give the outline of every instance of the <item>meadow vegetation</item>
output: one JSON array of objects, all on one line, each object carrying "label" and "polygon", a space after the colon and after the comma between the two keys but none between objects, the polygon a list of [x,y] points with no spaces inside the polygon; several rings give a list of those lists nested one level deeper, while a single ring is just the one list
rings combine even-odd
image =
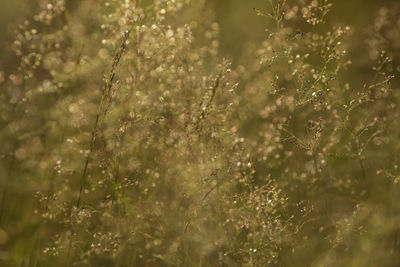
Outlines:
[{"label": "meadow vegetation", "polygon": [[347,25],[327,23],[325,17],[341,15],[331,13],[333,0],[265,0],[264,9],[254,9],[253,13],[268,22],[263,43],[248,43],[242,53],[232,58],[221,57],[219,31],[211,1],[187,0],[89,0],[85,1],[37,0],[28,17],[19,25],[12,25],[14,40],[1,50],[0,69],[0,247],[0,266],[400,266],[400,130],[399,95],[400,49],[400,5],[396,3],[381,7],[363,30]]}]

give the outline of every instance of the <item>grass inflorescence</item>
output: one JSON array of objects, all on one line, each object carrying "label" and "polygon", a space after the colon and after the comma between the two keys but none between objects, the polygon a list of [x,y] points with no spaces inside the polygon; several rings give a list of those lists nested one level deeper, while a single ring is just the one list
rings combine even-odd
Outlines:
[{"label": "grass inflorescence", "polygon": [[81,1],[37,0],[39,5],[30,9],[31,17],[12,27],[14,38],[0,63],[0,139],[3,143],[0,152],[0,266],[398,266],[400,262],[400,199],[398,86],[400,29],[397,16],[400,5],[381,6],[373,20],[361,30],[341,22],[333,2],[326,0],[266,0],[263,9],[248,6],[265,24],[267,29],[261,42],[249,40],[240,54],[228,59],[220,55],[220,26],[215,21],[211,1],[171,0],[142,1],[137,0]]}]

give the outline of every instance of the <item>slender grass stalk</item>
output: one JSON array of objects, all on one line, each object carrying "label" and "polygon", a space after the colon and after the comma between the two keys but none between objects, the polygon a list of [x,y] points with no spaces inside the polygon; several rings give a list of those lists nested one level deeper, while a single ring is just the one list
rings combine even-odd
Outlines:
[{"label": "slender grass stalk", "polygon": [[[88,166],[91,158],[91,155],[94,149],[99,128],[105,117],[110,103],[111,103],[111,93],[114,81],[116,74],[116,70],[123,54],[126,48],[127,41],[130,35],[130,31],[126,31],[124,35],[121,45],[118,51],[114,57],[113,63],[104,87],[103,93],[100,101],[99,106],[91,136],[89,147],[89,153],[86,158],[81,179],[81,183],[75,208],[80,209],[81,203],[81,198],[83,190],[87,177]],[[72,244],[73,235],[72,226],[72,221],[73,211],[71,211],[71,234],[67,254],[69,259]]]}]

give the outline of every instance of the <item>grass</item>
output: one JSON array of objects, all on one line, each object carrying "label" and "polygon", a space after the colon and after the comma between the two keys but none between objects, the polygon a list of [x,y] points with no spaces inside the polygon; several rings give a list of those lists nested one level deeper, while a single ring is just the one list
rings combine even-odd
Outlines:
[{"label": "grass", "polygon": [[[99,1],[72,2],[39,0],[39,5],[31,10],[32,16],[20,25],[13,25],[15,38],[5,60],[0,61],[0,138],[3,144],[0,150],[0,266],[396,266],[400,264],[399,217],[399,151],[398,74],[400,28],[395,19],[400,5],[383,6],[361,33],[351,26],[340,25],[340,14],[334,14],[330,1],[266,1],[265,10],[255,9],[254,16],[259,15],[269,26],[262,44],[250,43],[243,54],[229,60],[219,56],[219,25],[212,20],[212,6],[207,3],[187,1]],[[338,23],[328,23],[327,16],[338,17]]]}]

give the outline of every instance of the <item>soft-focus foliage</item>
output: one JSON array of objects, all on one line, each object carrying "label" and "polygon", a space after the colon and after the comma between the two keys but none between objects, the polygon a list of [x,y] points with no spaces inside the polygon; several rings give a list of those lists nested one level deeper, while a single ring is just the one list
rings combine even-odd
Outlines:
[{"label": "soft-focus foliage", "polygon": [[10,23],[14,31],[14,41],[0,40],[10,48],[0,48],[4,55],[0,62],[0,239],[0,266],[396,266],[400,265],[400,170],[399,119],[400,5],[396,4],[381,7],[370,22],[362,29],[332,21],[334,5],[329,0],[265,0],[263,9],[254,8],[252,16],[263,18],[268,26],[262,43],[248,41],[242,53],[225,60],[220,49],[220,26],[215,21],[212,1],[176,0],[126,0],[90,1],[37,0],[20,25]]}]

